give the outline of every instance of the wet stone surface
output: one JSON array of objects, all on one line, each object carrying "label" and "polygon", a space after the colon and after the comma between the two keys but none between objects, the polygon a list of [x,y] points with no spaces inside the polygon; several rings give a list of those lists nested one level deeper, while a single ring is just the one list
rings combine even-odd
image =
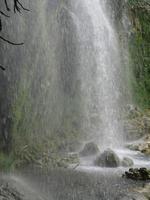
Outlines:
[{"label": "wet stone surface", "polygon": [[145,168],[138,168],[140,169],[136,168],[130,168],[128,172],[127,170],[123,176],[124,177],[129,178],[127,179],[138,180],[150,180],[150,170],[149,170]]},{"label": "wet stone surface", "polygon": [[25,182],[22,178],[12,175],[8,175],[0,177],[0,200],[44,200],[44,199],[39,192],[32,188],[32,185],[29,184],[31,183]]},{"label": "wet stone surface", "polygon": [[113,150],[109,149],[106,150],[101,154],[97,157],[94,163],[96,166],[114,168],[120,166],[121,162],[120,164],[120,160],[118,156]]},{"label": "wet stone surface", "polygon": [[90,143],[86,143],[82,150],[82,152],[81,150],[79,154],[81,155],[79,156],[89,156],[98,154],[100,152],[98,147],[97,144],[96,144],[93,142],[88,142]]}]

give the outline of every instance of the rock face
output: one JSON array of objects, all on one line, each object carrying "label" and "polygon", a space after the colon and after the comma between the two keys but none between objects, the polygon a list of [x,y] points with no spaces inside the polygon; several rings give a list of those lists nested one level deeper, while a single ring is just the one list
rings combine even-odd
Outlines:
[{"label": "rock face", "polygon": [[110,149],[105,150],[102,154],[101,154],[97,157],[94,163],[96,166],[104,167],[108,167],[113,168],[120,166],[120,160],[116,153]]},{"label": "rock face", "polygon": [[146,135],[143,141],[143,143],[139,144],[139,151],[147,155],[150,155],[150,135],[147,136]]},{"label": "rock face", "polygon": [[85,144],[85,145],[83,149],[79,154],[82,156],[90,156],[98,154],[100,152],[98,146],[93,142],[92,142]]},{"label": "rock face", "polygon": [[127,157],[124,157],[121,163],[123,167],[130,167],[134,165],[134,162],[132,161],[133,160]]},{"label": "rock face", "polygon": [[148,110],[144,112],[140,111],[138,108],[133,106],[134,105],[129,105],[129,108],[127,108],[126,113],[127,116],[125,117],[124,124],[124,130],[126,133],[126,139],[129,141],[138,139],[147,135],[150,133],[150,111]]},{"label": "rock face", "polygon": [[135,106],[131,104],[128,104],[126,107],[126,111],[128,115],[130,118],[134,118],[142,116],[142,114],[138,107]]},{"label": "rock face", "polygon": [[129,141],[136,140],[142,137],[143,137],[143,136],[145,133],[144,126],[141,120],[142,119],[127,119],[129,120],[125,120],[124,123],[124,130],[126,134],[126,139]]},{"label": "rock face", "polygon": [[148,133],[150,130],[150,116],[144,116],[143,118],[144,128],[145,126],[145,131]]}]

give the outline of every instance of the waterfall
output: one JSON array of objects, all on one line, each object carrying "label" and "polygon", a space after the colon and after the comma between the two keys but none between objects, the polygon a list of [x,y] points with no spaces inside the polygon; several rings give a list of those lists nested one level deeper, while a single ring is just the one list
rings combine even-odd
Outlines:
[{"label": "waterfall", "polygon": [[99,145],[104,148],[109,147],[115,147],[121,144],[123,139],[123,133],[121,124],[120,120],[121,91],[121,63],[118,40],[116,31],[112,23],[107,14],[107,10],[104,1],[94,0],[83,0],[82,1],[78,1],[72,3],[75,10],[75,14],[76,18],[74,18],[79,42],[79,58],[80,67],[78,67],[79,72],[78,73],[79,79],[81,82],[81,90],[83,105],[82,109],[84,114],[83,124],[84,128],[90,137],[98,141]]},{"label": "waterfall", "polygon": [[[88,140],[95,140],[102,148],[113,147],[122,143],[123,132],[120,120],[120,113],[122,94],[122,73],[118,40],[115,28],[107,12],[107,8],[105,4],[105,0],[61,0],[57,1],[39,0],[36,2],[29,2],[29,8],[32,12],[19,17],[11,18],[11,23],[16,25],[9,32],[14,41],[23,40],[25,44],[20,48],[7,45],[1,51],[5,55],[3,61],[4,65],[9,67],[4,78],[9,81],[7,85],[8,95],[6,95],[10,102],[5,108],[9,107],[9,112],[13,119],[12,129],[22,141],[22,135],[25,137],[31,137],[30,141],[36,138],[37,143],[43,138],[48,135],[49,141],[56,137],[60,145],[67,146],[65,142],[70,143],[74,140],[80,140],[80,135],[84,135],[81,139]],[[3,113],[8,113],[8,109],[4,109]],[[7,104],[4,100],[1,104]]]}]

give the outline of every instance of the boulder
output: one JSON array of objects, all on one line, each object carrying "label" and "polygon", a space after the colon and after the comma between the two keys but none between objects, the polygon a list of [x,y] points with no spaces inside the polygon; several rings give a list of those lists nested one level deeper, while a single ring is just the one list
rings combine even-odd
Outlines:
[{"label": "boulder", "polygon": [[123,176],[124,177],[129,178],[127,179],[138,180],[150,180],[150,170],[149,170],[145,168],[138,168],[140,169],[136,168],[130,168],[128,172],[127,170]]},{"label": "boulder", "polygon": [[116,153],[112,150],[110,149],[105,150],[102,154],[101,154],[97,157],[94,163],[96,166],[105,167],[113,168],[121,166],[120,165],[120,160]]},{"label": "boulder", "polygon": [[94,142],[90,142],[86,144],[85,144],[84,148],[82,150],[79,154],[81,155],[79,156],[90,156],[98,154],[100,152],[98,147]]},{"label": "boulder", "polygon": [[134,165],[134,164],[133,160],[127,157],[124,157],[122,161],[122,166],[125,167],[130,167]]}]

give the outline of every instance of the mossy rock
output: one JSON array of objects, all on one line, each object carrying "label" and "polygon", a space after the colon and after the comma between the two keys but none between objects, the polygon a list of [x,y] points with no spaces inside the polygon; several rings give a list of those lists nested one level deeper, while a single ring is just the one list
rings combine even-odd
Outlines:
[{"label": "mossy rock", "polygon": [[127,179],[138,180],[150,180],[150,170],[149,170],[146,168],[138,168],[140,169],[136,168],[130,168],[128,172],[127,170],[123,176],[124,177],[129,178]]},{"label": "mossy rock", "polygon": [[127,157],[124,157],[121,163],[123,167],[130,167],[134,165],[134,164],[133,160]]},{"label": "mossy rock", "polygon": [[85,144],[84,148],[83,148],[79,154],[81,155],[79,156],[90,156],[98,154],[100,151],[97,145],[93,142],[88,142],[90,143]]},{"label": "mossy rock", "polygon": [[121,166],[120,165],[120,160],[116,153],[112,150],[110,149],[105,150],[102,154],[101,154],[97,157],[94,163],[96,166],[103,167],[113,168]]}]

